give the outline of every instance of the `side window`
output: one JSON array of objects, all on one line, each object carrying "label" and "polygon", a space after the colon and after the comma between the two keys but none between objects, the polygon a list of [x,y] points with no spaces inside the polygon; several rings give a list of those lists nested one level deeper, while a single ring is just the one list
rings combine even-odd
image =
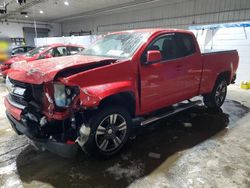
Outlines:
[{"label": "side window", "polygon": [[169,34],[171,35],[166,35],[158,38],[153,41],[147,48],[147,49],[144,53],[142,59],[143,62],[146,62],[147,51],[152,50],[159,50],[161,52],[162,60],[168,60],[175,59],[177,57],[176,46],[175,35],[173,34]]},{"label": "side window", "polygon": [[179,33],[177,34],[176,34],[177,50],[178,54],[176,55],[179,57],[183,57],[188,56],[195,53],[195,48],[194,41],[192,36],[188,34]]},{"label": "side window", "polygon": [[81,51],[81,48],[77,47],[76,47],[70,46],[72,47],[68,47],[69,55],[74,55]]},{"label": "side window", "polygon": [[56,47],[50,50],[49,51],[50,54],[54,57],[66,56],[68,53],[67,48],[65,47]]},{"label": "side window", "polygon": [[53,48],[44,53],[47,54],[51,54],[49,55],[53,56],[53,52],[52,54],[53,51]]},{"label": "side window", "polygon": [[67,56],[68,54],[68,52],[67,47],[58,47],[57,50],[60,54],[58,55],[61,56]]}]

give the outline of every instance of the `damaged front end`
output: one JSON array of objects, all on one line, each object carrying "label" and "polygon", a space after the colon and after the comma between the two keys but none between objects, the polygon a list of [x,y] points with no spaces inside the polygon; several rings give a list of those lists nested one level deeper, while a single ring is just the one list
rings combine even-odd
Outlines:
[{"label": "damaged front end", "polygon": [[6,114],[13,128],[17,134],[24,134],[33,141],[36,146],[47,149],[64,157],[71,157],[75,155],[80,145],[83,149],[83,145],[87,142],[90,132],[90,128],[87,126],[86,115],[81,108],[81,102],[79,98],[79,88],[75,86],[66,86],[59,82],[43,84],[39,85],[20,82],[7,77],[6,81],[6,85],[9,91],[9,95],[5,97]]}]

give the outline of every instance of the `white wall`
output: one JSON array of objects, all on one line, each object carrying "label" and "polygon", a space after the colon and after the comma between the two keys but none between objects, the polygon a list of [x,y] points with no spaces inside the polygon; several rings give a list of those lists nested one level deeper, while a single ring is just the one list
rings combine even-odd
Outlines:
[{"label": "white wall", "polygon": [[187,29],[189,25],[196,24],[198,25],[211,23],[232,22],[239,21],[250,20],[250,0],[178,0],[174,0],[178,3],[168,3],[172,1],[161,0],[147,5],[141,5],[136,7],[124,9],[107,13],[103,13],[91,18],[84,18],[76,20],[66,21],[62,24],[62,31],[64,35],[68,35],[71,32],[78,32],[82,30],[90,30],[94,33],[103,33],[112,31],[137,28],[156,27],[170,27]]},{"label": "white wall", "polygon": [[[8,36],[12,38],[19,38],[17,37],[23,38],[24,36],[23,31],[23,27],[34,27],[34,25],[33,23],[21,22],[20,20],[20,23],[12,22],[0,22],[0,34],[3,34]],[[40,22],[38,22],[37,25],[38,28],[47,28],[50,30],[49,35],[50,36],[61,36],[61,24],[57,23],[49,23],[49,24],[45,22],[44,23]]]},{"label": "white wall", "polygon": [[222,49],[229,50],[236,49],[238,52],[240,57],[240,61],[239,66],[237,72],[237,78],[236,82],[238,85],[242,81],[246,80],[250,80],[250,27],[235,27],[231,28],[220,28],[213,30],[214,31],[207,29],[208,30],[203,30],[193,31],[196,35],[201,48],[206,49]]}]

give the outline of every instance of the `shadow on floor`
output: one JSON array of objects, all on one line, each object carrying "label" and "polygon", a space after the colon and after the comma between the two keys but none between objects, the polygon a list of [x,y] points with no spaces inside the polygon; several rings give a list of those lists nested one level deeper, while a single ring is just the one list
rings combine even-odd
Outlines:
[{"label": "shadow on floor", "polygon": [[[22,182],[29,184],[33,181],[37,181],[51,185],[55,187],[126,187],[135,180],[148,174],[154,170],[160,165],[169,157],[175,153],[192,147],[210,138],[214,135],[220,132],[227,131],[226,127],[232,128],[235,122],[246,114],[250,110],[237,102],[227,100],[221,110],[209,110],[203,107],[196,107],[146,127],[142,128],[136,129],[136,138],[130,141],[125,147],[121,154],[110,159],[106,160],[99,160],[86,156],[83,152],[79,152],[78,156],[73,159],[66,159],[59,157],[47,152],[40,153],[34,150],[32,146],[26,147],[19,155],[17,159],[17,170]],[[160,158],[149,157],[150,152],[160,154]],[[192,123],[192,127],[185,127],[183,123]]]}]

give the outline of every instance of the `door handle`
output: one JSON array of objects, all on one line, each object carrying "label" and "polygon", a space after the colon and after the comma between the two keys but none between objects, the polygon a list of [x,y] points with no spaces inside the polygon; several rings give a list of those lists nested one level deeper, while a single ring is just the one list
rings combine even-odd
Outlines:
[{"label": "door handle", "polygon": [[176,67],[176,71],[181,71],[183,66],[184,65],[177,65]]},{"label": "door handle", "polygon": [[184,66],[182,65],[177,65],[176,68],[182,68]]}]

